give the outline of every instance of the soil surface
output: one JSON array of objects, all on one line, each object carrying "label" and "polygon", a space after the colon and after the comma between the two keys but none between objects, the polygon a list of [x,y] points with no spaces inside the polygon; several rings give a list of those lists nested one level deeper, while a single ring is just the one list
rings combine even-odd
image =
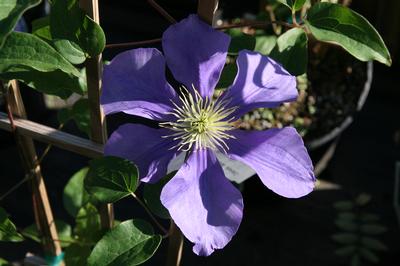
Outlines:
[{"label": "soil surface", "polygon": [[284,104],[276,108],[260,108],[250,112],[241,118],[240,127],[246,129],[264,130],[270,128],[290,126],[290,125],[295,127],[303,137],[306,142],[312,141],[322,137],[329,133],[336,128],[341,126],[345,119],[355,114],[357,110],[358,102],[363,92],[367,77],[367,64],[359,61],[339,47],[314,42],[310,44],[307,74],[297,78],[297,86],[299,91],[299,95],[296,101]]}]

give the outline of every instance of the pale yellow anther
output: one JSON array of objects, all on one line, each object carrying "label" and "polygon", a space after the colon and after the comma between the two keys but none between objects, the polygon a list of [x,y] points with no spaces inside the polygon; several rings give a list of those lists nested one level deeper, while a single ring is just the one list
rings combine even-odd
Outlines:
[{"label": "pale yellow anther", "polygon": [[208,148],[225,152],[228,148],[225,140],[235,137],[225,132],[233,129],[232,123],[233,119],[230,115],[237,109],[234,107],[228,107],[229,101],[221,99],[214,100],[207,97],[203,98],[192,84],[194,96],[184,87],[180,87],[181,95],[179,98],[181,102],[181,106],[173,102],[175,109],[170,113],[178,119],[174,122],[168,122],[160,123],[160,126],[171,129],[174,133],[165,137],[170,137],[179,142],[173,148],[183,151],[188,151],[192,149],[199,149]]}]

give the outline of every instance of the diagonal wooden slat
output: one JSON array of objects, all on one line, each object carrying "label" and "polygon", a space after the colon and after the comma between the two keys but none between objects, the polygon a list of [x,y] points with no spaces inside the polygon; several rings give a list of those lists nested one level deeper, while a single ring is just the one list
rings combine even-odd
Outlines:
[{"label": "diagonal wooden slat", "polygon": [[[62,252],[60,242],[53,240],[59,239],[45,184],[38,161],[37,155],[32,138],[25,135],[20,135],[17,130],[13,131],[18,150],[27,176],[31,177],[30,184],[32,188],[32,194],[33,210],[37,227],[42,236],[42,242],[45,252],[48,255],[56,257],[61,256]],[[6,88],[5,92],[7,109],[15,116],[26,118],[26,113],[19,89],[18,82],[14,80],[10,82],[9,88]],[[13,130],[11,126],[11,121],[7,121],[10,123],[10,129]],[[65,265],[61,261],[60,266]]]},{"label": "diagonal wooden slat", "polygon": [[[38,141],[53,145],[62,149],[70,151],[90,158],[94,158],[99,157],[103,155],[103,145],[84,138],[78,137],[61,131],[47,126],[43,125],[24,119],[19,118],[15,118],[14,121],[17,131],[19,135],[28,137]],[[2,129],[10,132],[12,131],[11,124],[6,114],[0,111],[0,129]]]}]

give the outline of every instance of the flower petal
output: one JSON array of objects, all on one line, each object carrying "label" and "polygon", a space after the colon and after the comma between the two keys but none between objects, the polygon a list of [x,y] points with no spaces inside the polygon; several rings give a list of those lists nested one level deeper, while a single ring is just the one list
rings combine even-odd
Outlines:
[{"label": "flower petal", "polygon": [[113,133],[106,144],[104,154],[121,157],[130,160],[137,165],[139,171],[139,175],[142,182],[147,182],[152,183],[156,182],[161,178],[166,175],[168,164],[176,154],[174,150],[169,150],[175,143],[170,140],[170,138],[165,138],[161,137],[172,133],[166,129],[156,129],[138,124],[126,124],[121,126],[115,131]]},{"label": "flower petal", "polygon": [[300,136],[293,127],[286,127],[282,129],[272,129],[264,131],[244,131],[238,130],[232,131],[232,135],[237,138],[226,140],[229,147],[228,153],[231,158],[243,162],[255,170],[263,183],[270,189],[279,195],[290,198],[297,198],[306,195],[312,191],[316,180],[313,172],[313,168],[311,160]]},{"label": "flower petal", "polygon": [[235,112],[235,116],[239,117],[252,109],[266,107],[275,107],[284,102],[294,101],[298,97],[298,92],[296,86],[296,78],[288,73],[284,68],[272,59],[259,53],[246,50],[241,50],[237,59],[238,72],[233,84],[225,93],[224,99],[231,99],[230,106],[237,106],[238,110]]},{"label": "flower petal", "polygon": [[154,48],[141,48],[127,51],[120,54],[113,59],[110,64],[105,66],[103,77],[103,90],[101,98],[101,102],[106,114],[118,112],[122,111],[126,113],[157,120],[166,120],[165,112],[169,112],[174,108],[169,99],[174,99],[177,97],[175,92],[165,79],[165,60],[160,51]]},{"label": "flower petal", "polygon": [[162,203],[169,211],[171,216],[183,233],[191,242],[195,243],[193,250],[197,255],[207,256],[211,254],[214,250],[223,248],[237,231],[242,218],[243,206],[243,200],[240,192],[226,179],[220,166],[213,152],[206,150],[199,150],[193,152],[186,162],[172,179],[164,187],[161,194],[161,199]]},{"label": "flower petal", "polygon": [[211,96],[218,81],[226,60],[227,52],[230,40],[229,36],[214,29],[203,21],[196,15],[190,15],[189,17],[169,27],[164,33],[162,37],[162,44],[167,64],[176,80],[183,83],[190,90],[193,84],[203,97]]}]

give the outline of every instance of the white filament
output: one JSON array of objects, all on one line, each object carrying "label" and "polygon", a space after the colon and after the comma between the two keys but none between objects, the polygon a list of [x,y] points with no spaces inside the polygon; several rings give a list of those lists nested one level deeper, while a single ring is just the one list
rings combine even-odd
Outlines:
[{"label": "white filament", "polygon": [[235,117],[229,117],[236,109],[236,107],[228,107],[229,101],[220,99],[213,100],[206,97],[203,99],[196,89],[193,86],[194,97],[183,86],[181,89],[182,96],[180,96],[181,106],[178,106],[175,102],[171,101],[175,108],[170,114],[174,115],[178,119],[174,122],[166,122],[160,123],[160,126],[171,129],[175,133],[163,137],[179,141],[178,144],[170,149],[178,148],[178,150],[187,151],[191,150],[192,148],[197,149],[209,148],[215,150],[220,150],[225,152],[229,149],[224,140],[235,137],[226,132],[233,129],[232,122]]}]

